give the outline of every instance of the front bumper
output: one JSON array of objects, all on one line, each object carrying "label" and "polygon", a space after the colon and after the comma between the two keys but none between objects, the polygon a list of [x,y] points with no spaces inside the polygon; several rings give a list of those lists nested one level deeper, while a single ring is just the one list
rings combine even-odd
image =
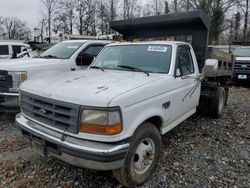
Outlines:
[{"label": "front bumper", "polygon": [[19,93],[0,92],[0,112],[9,113],[13,113],[18,112],[20,111],[19,106]]},{"label": "front bumper", "polygon": [[38,124],[31,121],[25,117],[21,114],[16,115],[16,124],[20,127],[25,138],[29,140],[33,147],[35,142],[39,146],[35,148],[41,151],[39,152],[45,156],[52,156],[60,159],[75,166],[99,170],[111,170],[119,168],[124,165],[124,161],[129,149],[130,145],[126,142],[114,143],[104,143],[85,140],[62,134],[52,130],[46,128]]}]

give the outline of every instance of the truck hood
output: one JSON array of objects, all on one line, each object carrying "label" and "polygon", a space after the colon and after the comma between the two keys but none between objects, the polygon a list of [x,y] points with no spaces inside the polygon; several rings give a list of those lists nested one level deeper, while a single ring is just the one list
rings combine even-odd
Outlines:
[{"label": "truck hood", "polygon": [[31,58],[27,59],[16,59],[10,60],[0,61],[0,70],[15,71],[25,71],[36,68],[37,67],[47,66],[49,64],[57,64],[66,60],[58,59],[53,59],[35,58]]},{"label": "truck hood", "polygon": [[80,105],[92,106],[107,107],[112,100],[117,97],[128,92],[131,92],[136,89],[143,86],[148,85],[164,78],[158,74],[151,74],[149,77],[145,74],[140,72],[118,71],[107,70],[103,71],[99,70],[86,70],[82,71],[71,72],[64,74],[55,75],[35,80],[30,80],[22,84],[20,88],[22,92],[23,91],[48,98]]}]

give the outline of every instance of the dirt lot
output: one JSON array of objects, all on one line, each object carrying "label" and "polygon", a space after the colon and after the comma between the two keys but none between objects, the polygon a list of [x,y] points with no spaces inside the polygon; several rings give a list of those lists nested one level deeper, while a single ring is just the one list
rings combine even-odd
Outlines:
[{"label": "dirt lot", "polygon": [[[202,117],[199,115],[195,115],[167,134],[163,139],[163,150],[161,159],[157,170],[149,182],[140,187],[236,187],[250,187],[250,88],[232,88],[230,92],[229,103],[225,113],[221,119],[213,119],[209,117]],[[55,159],[46,159],[37,155],[31,151],[27,142],[22,139],[18,129],[14,123],[14,116],[8,115],[0,115],[0,187],[100,187],[122,187],[115,179],[110,171],[102,172],[73,167]]]}]

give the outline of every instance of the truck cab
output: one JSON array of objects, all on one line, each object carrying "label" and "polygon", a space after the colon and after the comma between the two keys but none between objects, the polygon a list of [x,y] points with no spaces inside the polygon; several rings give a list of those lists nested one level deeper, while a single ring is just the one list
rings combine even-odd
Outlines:
[{"label": "truck cab", "polygon": [[27,80],[35,79],[39,77],[45,77],[50,74],[57,74],[61,72],[66,72],[79,70],[87,68],[91,64],[93,60],[102,49],[105,45],[109,43],[108,41],[77,40],[75,41],[65,41],[57,44],[50,48],[39,56],[33,57],[35,58],[23,59],[7,60],[0,62],[0,112],[15,112],[19,111],[18,99],[19,93],[19,85],[23,82]]},{"label": "truck cab", "polygon": [[[165,34],[174,34],[173,29],[179,34],[184,34],[184,29],[179,30],[180,25],[187,28],[187,33],[197,35],[199,27],[201,32],[198,39],[205,38],[197,41],[197,37],[193,37],[193,45],[187,42],[173,41],[137,41],[109,44],[101,52],[87,70],[53,75],[38,79],[25,82],[20,86],[20,99],[21,113],[16,116],[16,122],[25,138],[29,140],[33,149],[44,156],[52,156],[77,166],[100,170],[113,170],[115,178],[124,186],[131,187],[143,183],[151,177],[160,156],[161,148],[161,136],[165,134],[195,113],[202,99],[212,100],[204,108],[211,108],[217,116],[221,115],[226,103],[226,83],[233,76],[231,71],[233,60],[232,55],[218,52],[213,49],[207,49],[207,44],[209,25],[209,20],[202,11],[189,12],[130,20],[117,21],[111,24],[112,28],[124,35],[127,40],[140,36],[148,39],[153,36],[165,38]],[[190,25],[197,24],[192,33]]]}]

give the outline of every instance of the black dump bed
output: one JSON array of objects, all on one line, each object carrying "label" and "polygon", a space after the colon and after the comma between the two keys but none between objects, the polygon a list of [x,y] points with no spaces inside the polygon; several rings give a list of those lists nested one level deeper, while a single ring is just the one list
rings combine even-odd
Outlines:
[{"label": "black dump bed", "polygon": [[[199,67],[200,71],[201,72],[205,62],[206,58],[212,58],[215,52],[211,48],[208,52],[208,43],[210,24],[210,18],[204,11],[200,10],[195,10],[197,11],[192,11],[177,13],[168,14],[166,15],[138,18],[126,20],[115,21],[110,24],[111,28],[123,35],[124,39],[128,41],[139,40],[177,40],[189,42],[191,43],[195,52]],[[221,65],[226,65],[230,66],[226,69],[231,69],[232,57],[228,54],[226,52],[223,56]],[[223,52],[219,54],[221,55]]]}]

